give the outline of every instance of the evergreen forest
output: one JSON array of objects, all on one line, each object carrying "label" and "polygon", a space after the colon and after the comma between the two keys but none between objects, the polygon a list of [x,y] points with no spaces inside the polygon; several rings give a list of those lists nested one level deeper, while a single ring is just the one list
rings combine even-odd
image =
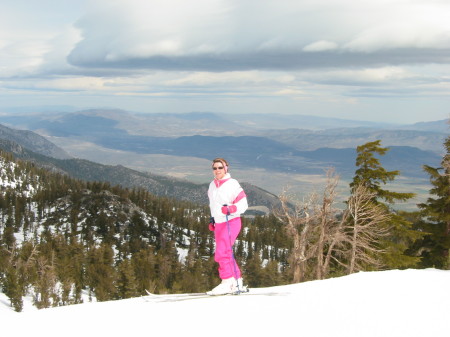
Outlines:
[{"label": "evergreen forest", "polygon": [[[102,182],[87,182],[41,168],[30,162],[16,159],[10,152],[0,152],[0,286],[17,312],[23,310],[23,296],[32,296],[34,305],[38,308],[75,304],[91,299],[105,301],[145,295],[147,290],[154,293],[205,292],[219,283],[214,255],[214,237],[208,228],[209,210],[207,206],[153,195],[149,190],[125,188]],[[328,181],[321,193],[312,194],[309,200],[293,202],[287,192],[280,195],[281,207],[264,216],[243,217],[243,229],[234,247],[236,259],[242,267],[245,282],[251,287],[263,287],[335,277],[361,271],[412,268],[429,268],[450,269],[450,136],[443,143],[446,150],[441,167],[423,166],[430,177],[430,196],[415,212],[395,211],[394,203],[412,198],[414,194],[389,190],[389,183],[400,175],[400,171],[386,171],[382,165],[382,156],[390,149],[382,147],[380,141],[366,143],[357,148],[355,176],[349,187],[351,192],[343,210],[335,205],[338,172],[328,171]]]}]

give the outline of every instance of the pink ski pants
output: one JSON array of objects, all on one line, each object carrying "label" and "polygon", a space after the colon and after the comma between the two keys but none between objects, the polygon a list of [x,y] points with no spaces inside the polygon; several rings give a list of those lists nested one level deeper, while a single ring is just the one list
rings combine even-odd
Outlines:
[{"label": "pink ski pants", "polygon": [[[230,232],[230,236],[228,230],[228,226],[226,222],[222,223],[216,223],[214,232],[215,234],[215,241],[216,245],[215,254],[215,260],[219,265],[218,272],[219,270],[219,277],[222,279],[227,279],[232,277],[239,278],[241,277],[241,272],[237,264],[233,259],[232,251],[232,247],[241,229],[241,218],[237,217],[229,220]],[[231,247],[230,244],[230,237],[231,235]]]}]

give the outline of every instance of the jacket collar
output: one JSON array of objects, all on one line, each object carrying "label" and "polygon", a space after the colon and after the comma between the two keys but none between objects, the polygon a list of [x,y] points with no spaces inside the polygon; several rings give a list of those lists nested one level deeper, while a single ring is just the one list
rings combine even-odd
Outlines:
[{"label": "jacket collar", "polygon": [[231,178],[230,174],[228,172],[222,179],[218,180],[219,179],[214,179],[215,186],[218,188]]}]

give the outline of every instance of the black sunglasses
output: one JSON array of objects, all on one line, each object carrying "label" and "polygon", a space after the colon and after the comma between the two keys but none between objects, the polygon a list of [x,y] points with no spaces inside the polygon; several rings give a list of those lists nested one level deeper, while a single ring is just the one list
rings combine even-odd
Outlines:
[{"label": "black sunglasses", "polygon": [[220,169],[221,170],[225,167],[222,166],[220,167],[214,167],[211,169],[216,170]]}]

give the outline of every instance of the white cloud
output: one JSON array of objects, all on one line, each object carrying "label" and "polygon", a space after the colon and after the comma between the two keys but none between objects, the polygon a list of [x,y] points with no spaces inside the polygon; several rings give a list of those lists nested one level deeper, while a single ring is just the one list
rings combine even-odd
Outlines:
[{"label": "white cloud", "polygon": [[84,0],[80,0],[70,5],[70,10],[66,9],[67,1],[58,1],[44,0],[37,2],[31,2],[23,0],[2,3],[2,9],[0,13],[0,77],[17,77],[41,75],[50,68],[61,70],[68,67],[66,57],[70,51],[79,40],[78,32],[74,29],[73,24],[75,20],[80,14],[80,10],[83,6]]},{"label": "white cloud", "polygon": [[401,67],[396,67],[390,66],[388,67],[357,69],[349,69],[327,70],[319,72],[314,72],[308,71],[302,72],[300,76],[305,80],[317,83],[323,83],[339,85],[349,85],[353,86],[358,85],[374,85],[399,83],[400,81],[415,79],[417,75]]},{"label": "white cloud", "polygon": [[334,50],[338,48],[338,44],[334,42],[323,40],[319,41],[317,41],[308,45],[303,48],[303,51],[310,52],[317,52],[330,50]]},{"label": "white cloud", "polygon": [[165,81],[164,84],[168,86],[195,86],[218,85],[258,85],[270,83],[287,83],[292,82],[295,78],[295,76],[269,72],[251,71],[237,71],[233,72],[216,73],[208,72],[194,72],[186,74],[181,73],[181,76]]},{"label": "white cloud", "polygon": [[3,40],[2,47],[0,47],[0,77],[5,77],[21,75],[27,75],[33,73],[43,62],[43,55],[48,52],[49,49],[46,41],[29,39],[24,39],[22,40]]},{"label": "white cloud", "polygon": [[105,80],[101,78],[82,76],[84,77],[74,77],[37,80],[29,79],[25,81],[10,81],[8,85],[8,89],[27,89],[35,91],[38,90],[42,92],[56,92],[60,91],[64,92],[91,91],[91,90],[98,91],[104,91],[108,90],[108,83],[113,82],[110,80]]},{"label": "white cloud", "polygon": [[77,26],[82,32],[84,39],[74,52],[77,57],[96,57],[109,61],[116,61],[135,57],[139,58],[157,55],[169,55],[194,54],[207,51],[220,51],[223,37],[227,33],[226,24],[223,22],[227,17],[226,1],[216,0],[198,0],[194,1],[174,0],[163,1],[159,0],[145,2],[140,0],[120,1],[102,1],[96,2],[89,13],[78,21]]},{"label": "white cloud", "polygon": [[450,48],[450,3],[446,2],[420,1],[393,1],[391,5],[387,8],[376,8],[373,14],[378,19],[363,27],[345,44],[344,48],[355,51],[372,52],[378,50],[401,48],[430,48],[443,49]]},{"label": "white cloud", "polygon": [[301,97],[306,95],[305,91],[295,88],[286,88],[279,90],[274,93],[276,95],[284,96],[297,97]]},{"label": "white cloud", "polygon": [[422,48],[445,49],[450,49],[450,26],[447,30],[440,26],[425,24],[418,25],[414,22],[406,23],[399,23],[395,22],[382,25],[363,31],[354,39],[345,45],[344,48],[352,51],[373,52],[379,50],[401,48]]}]

